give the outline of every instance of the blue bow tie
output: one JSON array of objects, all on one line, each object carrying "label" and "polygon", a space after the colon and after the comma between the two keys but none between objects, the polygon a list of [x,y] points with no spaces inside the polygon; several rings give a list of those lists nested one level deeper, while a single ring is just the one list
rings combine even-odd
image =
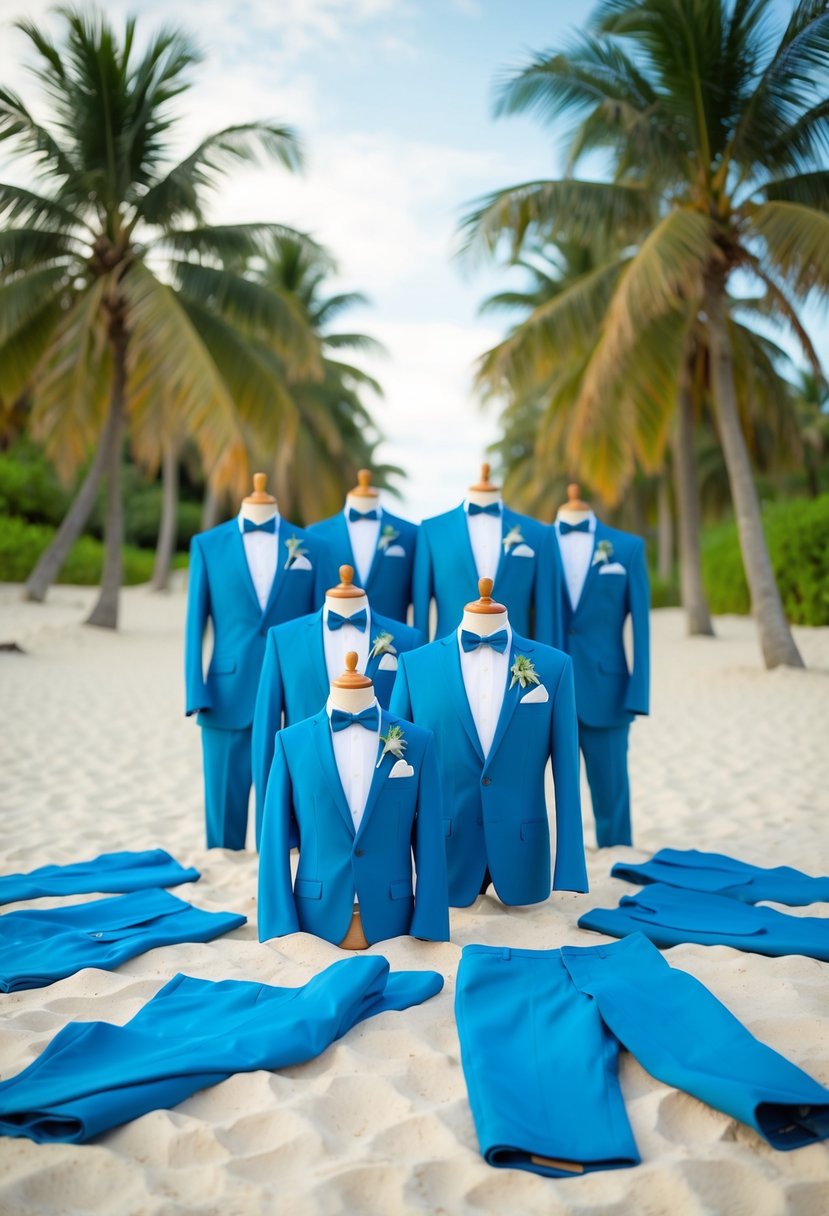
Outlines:
[{"label": "blue bow tie", "polygon": [[276,517],[275,516],[261,524],[257,524],[248,518],[243,518],[243,530],[245,534],[257,532],[261,532],[275,534],[276,530]]},{"label": "blue bow tie", "polygon": [[335,708],[332,710],[330,718],[332,731],[336,733],[354,725],[359,725],[370,731],[375,731],[379,728],[380,714],[377,705],[372,705],[355,715]]},{"label": "blue bow tie", "polygon": [[501,654],[505,652],[508,640],[508,633],[506,628],[488,636],[482,636],[463,628],[461,635],[461,642],[462,648],[465,653],[473,652],[482,646],[489,646]]},{"label": "blue bow tie", "polygon": [[341,615],[335,611],[329,609],[327,615],[327,629],[334,631],[338,631],[345,625],[351,625],[357,628],[360,632],[364,632],[367,626],[367,613],[365,609],[361,610],[349,617]]},{"label": "blue bow tie", "polygon": [[570,524],[560,519],[559,524],[560,535],[564,536],[572,532],[590,533],[590,520],[586,519],[577,524]]},{"label": "blue bow tie", "polygon": [[357,522],[369,520],[376,521],[380,519],[380,513],[378,509],[372,509],[366,512],[362,512],[352,507],[349,508],[348,517],[349,522]]},{"label": "blue bow tie", "polygon": [[486,506],[481,506],[474,503],[468,503],[468,515],[471,516],[482,514],[493,516],[500,516],[501,512],[501,506],[497,501]]}]

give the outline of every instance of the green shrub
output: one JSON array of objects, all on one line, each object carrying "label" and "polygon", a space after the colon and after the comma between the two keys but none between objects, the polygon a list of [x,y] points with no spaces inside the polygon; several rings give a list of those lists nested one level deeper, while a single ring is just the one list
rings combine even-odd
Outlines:
[{"label": "green shrub", "polygon": [[676,577],[666,581],[660,578],[652,569],[649,575],[652,608],[676,607],[680,605],[680,589]]},{"label": "green shrub", "polygon": [[0,515],[18,516],[30,522],[58,525],[68,509],[69,503],[69,494],[59,481],[54,470],[38,448],[27,440],[21,440],[7,452],[0,455]]},{"label": "green shrub", "polygon": [[[792,623],[815,626],[829,625],[829,494],[815,499],[797,499],[773,503],[763,511],[764,527],[774,568],[787,616]],[[703,576],[711,612],[745,614],[750,611],[750,598],[744,572],[735,522],[704,530],[702,541]]]},{"label": "green shrub", "polygon": [[[15,518],[0,518],[0,582],[24,582],[55,534],[55,529],[44,525],[30,524]],[[85,535],[76,542],[58,579],[62,583],[81,585],[98,585],[103,565],[104,547],[101,542]],[[125,546],[123,551],[124,563],[124,584],[129,585],[148,582],[153,572],[154,551]],[[178,555],[173,563],[177,567],[186,566],[186,557]]]}]

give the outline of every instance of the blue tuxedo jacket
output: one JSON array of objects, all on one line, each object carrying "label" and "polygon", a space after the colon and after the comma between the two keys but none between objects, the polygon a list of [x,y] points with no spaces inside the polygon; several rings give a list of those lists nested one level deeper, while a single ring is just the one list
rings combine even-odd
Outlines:
[{"label": "blue tuxedo jacket", "polygon": [[[466,603],[478,597],[478,575],[470,542],[465,508],[461,505],[448,512],[423,521],[419,531],[414,571],[414,624],[428,637],[431,598],[435,598],[437,609],[436,637],[441,638],[458,627]],[[561,577],[560,565],[555,561],[546,526],[535,520],[504,508],[502,515],[502,539],[514,528],[519,528],[524,542],[507,550],[502,546],[494,581],[493,596],[508,608],[512,627],[523,636],[530,636],[532,608],[542,583],[559,585]],[[543,617],[537,614],[535,636],[550,645],[555,641],[553,599],[549,596]],[[516,550],[531,549],[531,555],[516,555]]]},{"label": "blue tuxedo jacket", "polygon": [[[412,598],[412,583],[418,526],[390,513],[383,509],[380,534],[371,567],[363,587],[374,610],[396,621],[405,621]],[[308,531],[324,540],[331,558],[327,587],[339,583],[339,566],[346,563],[355,567],[355,582],[359,583],[345,513],[341,511],[335,515],[310,526]],[[383,529],[390,526],[398,534],[388,545],[380,546]]]},{"label": "blue tuxedo jacket", "polygon": [[[369,943],[406,934],[431,940],[449,940],[449,927],[445,855],[443,846],[441,792],[434,742],[431,733],[382,710],[381,735],[393,724],[401,725],[407,745],[403,758],[413,771],[410,776],[390,778],[396,759],[388,753],[374,773],[363,817],[356,834],[336,765],[328,716],[325,710],[282,731],[276,737],[274,757],[268,782],[260,848],[258,921],[259,941],[303,930],[337,944],[343,939],[351,923],[355,893],[359,903],[363,928]],[[293,891],[289,856],[292,822],[298,831],[300,855]],[[412,853],[417,875],[416,890],[412,884]]]},{"label": "blue tuxedo jacket", "polygon": [[[611,528],[598,521],[594,537],[594,557],[600,542],[605,541],[613,546],[608,562],[591,563],[577,607],[573,611],[561,570],[559,574],[559,591],[563,629],[563,649],[572,657],[578,718],[588,727],[620,727],[630,722],[633,715],[649,713],[649,613],[650,597],[644,545],[639,537]],[[633,636],[633,670],[628,670],[623,641],[624,623],[630,614]],[[549,584],[542,589],[540,612],[546,619],[551,610],[550,599],[556,590]],[[623,571],[602,573],[603,569],[612,565],[623,566]],[[561,565],[556,528],[551,528]]]},{"label": "blue tuxedo jacket", "polygon": [[753,904],[766,901],[792,906],[805,906],[816,902],[829,901],[829,876],[812,876],[787,866],[762,868],[725,855],[694,850],[679,850],[668,848],[658,851],[650,860],[639,864],[620,862],[612,866],[611,875],[634,883],[644,884],[659,883],[672,887],[724,896]]},{"label": "blue tuxedo jacket", "polygon": [[[270,627],[312,611],[323,598],[328,559],[324,543],[284,520],[280,521],[277,566],[268,604],[262,612],[250,574],[237,518],[194,537],[191,543],[185,643],[186,714],[198,713],[201,725],[223,729],[244,729],[252,723],[266,636]],[[294,536],[301,540],[312,568],[291,568],[286,540]],[[213,650],[206,678],[203,671],[202,644],[208,617],[213,623]]]},{"label": "blue tuxedo jacket", "polygon": [[[275,733],[280,729],[312,716],[325,704],[329,693],[329,683],[323,641],[323,614],[321,610],[275,627],[268,632],[255,707],[252,738],[252,762],[256,801],[257,840],[261,833],[261,822],[268,776],[273,758]],[[396,651],[400,654],[423,645],[424,639],[420,631],[371,611],[370,637],[372,641],[382,632],[391,633]],[[371,677],[380,706],[388,709],[396,673],[397,660],[394,656],[378,655],[368,659],[365,674]]]},{"label": "blue tuxedo jacket", "polygon": [[506,691],[492,746],[485,760],[463,683],[456,633],[401,658],[392,699],[392,712],[433,730],[437,743],[444,802],[444,826],[451,906],[468,906],[478,897],[487,864],[497,893],[504,903],[514,905],[536,903],[550,896],[550,840],[544,783],[545,765],[552,756],[557,831],[554,888],[583,891],[588,889],[583,848],[577,732],[571,661],[563,653],[513,634],[509,658],[510,668],[517,653],[531,658],[549,700],[521,702],[536,686],[515,685]]},{"label": "blue tuxedo jacket", "polygon": [[194,868],[184,868],[166,851],[159,849],[138,852],[127,851],[102,854],[90,860],[64,865],[46,865],[27,873],[0,876],[0,904],[52,896],[58,897],[84,893],[124,893],[140,890],[174,886],[198,880],[201,874]]}]

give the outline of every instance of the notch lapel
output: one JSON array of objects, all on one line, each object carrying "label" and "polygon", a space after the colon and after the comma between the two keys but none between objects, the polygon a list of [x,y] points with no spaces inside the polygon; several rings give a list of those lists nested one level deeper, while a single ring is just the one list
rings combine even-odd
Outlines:
[{"label": "notch lapel", "polygon": [[451,553],[457,561],[462,561],[466,568],[465,576],[469,589],[477,589],[478,581],[478,574],[470,539],[466,513],[464,507],[460,504],[451,515],[450,536],[447,552]]},{"label": "notch lapel", "polygon": [[461,723],[480,761],[484,764],[484,757],[480,741],[468,701],[461,668],[459,648],[456,634],[454,633],[441,641],[444,674],[449,692]]},{"label": "notch lapel", "polygon": [[236,568],[239,581],[246,589],[252,600],[257,616],[261,617],[262,611],[247,561],[244,545],[243,534],[238,524],[238,518],[230,521],[231,533],[229,539],[230,543],[231,559]]},{"label": "notch lapel", "polygon": [[285,545],[286,531],[286,521],[280,518],[278,533],[277,556],[276,566],[269,596],[262,617],[267,617],[274,608],[283,588],[286,573],[285,564],[288,558],[288,551]]},{"label": "notch lapel", "polygon": [[603,538],[601,534],[602,528],[601,523],[597,520],[596,528],[593,533],[593,547],[591,551],[590,562],[580,596],[578,603],[573,611],[574,616],[578,613],[584,603],[594,584],[598,571],[598,565],[594,561],[598,543]]},{"label": "notch lapel", "polygon": [[498,562],[494,580],[495,588],[498,584],[498,581],[502,574],[504,565],[507,557],[507,553],[502,540],[517,522],[517,518],[513,512],[509,511],[506,507],[502,506],[501,517],[501,542]]},{"label": "notch lapel", "polygon": [[[387,753],[378,767],[374,768],[367,798],[362,817],[355,839],[359,840],[365,830],[380,795],[385,786],[390,771],[396,761],[391,753]],[[381,708],[380,729],[380,735],[387,734],[389,725],[400,721]],[[382,745],[378,743],[378,754]],[[375,756],[375,766],[377,761]]]},{"label": "notch lapel", "polygon": [[380,541],[384,525],[384,512],[380,509],[379,527],[374,552],[368,573],[366,579],[366,585],[365,590],[369,590],[375,577],[379,570],[380,565],[384,558],[384,551],[380,549]]},{"label": "notch lapel", "polygon": [[334,753],[327,711],[324,707],[312,720],[314,722],[317,750],[325,779],[325,783],[352,837],[354,836],[354,825],[342,785]]},{"label": "notch lapel", "polygon": [[345,514],[344,511],[333,517],[333,528],[335,533],[333,554],[337,570],[341,564],[349,564],[356,570],[356,566]]},{"label": "notch lapel", "polygon": [[[319,690],[319,702],[324,706],[329,692],[329,684],[323,636],[323,610],[321,609],[307,621],[310,632],[308,652],[311,660],[310,667],[315,683]],[[306,678],[307,666],[300,674],[298,678]],[[298,656],[300,663],[304,665],[303,656]]]},{"label": "notch lapel", "polygon": [[520,683],[516,681],[510,689],[510,683],[512,679],[511,671],[516,655],[519,651],[523,655],[531,655],[535,648],[530,644],[525,645],[523,638],[520,645],[516,645],[515,633],[513,634],[509,654],[505,692],[494,737],[488,754],[486,758],[485,767],[489,764],[496,754],[508,728],[522,695],[530,689],[526,687],[522,688]]}]

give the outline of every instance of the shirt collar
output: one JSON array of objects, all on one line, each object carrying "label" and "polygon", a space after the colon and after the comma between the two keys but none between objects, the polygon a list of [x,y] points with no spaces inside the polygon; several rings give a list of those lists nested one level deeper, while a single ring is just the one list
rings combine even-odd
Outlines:
[{"label": "shirt collar", "polygon": [[[597,518],[594,512],[591,511],[586,517],[589,522],[589,534],[595,533],[597,524]],[[557,516],[555,523],[555,528],[558,536],[561,537],[560,525],[560,520]],[[572,533],[568,533],[568,535],[572,535]]]},{"label": "shirt collar", "polygon": [[[237,516],[238,525],[240,532],[244,535],[244,516],[241,509]],[[281,519],[278,509],[274,514],[276,532],[278,530],[280,525]]]}]

